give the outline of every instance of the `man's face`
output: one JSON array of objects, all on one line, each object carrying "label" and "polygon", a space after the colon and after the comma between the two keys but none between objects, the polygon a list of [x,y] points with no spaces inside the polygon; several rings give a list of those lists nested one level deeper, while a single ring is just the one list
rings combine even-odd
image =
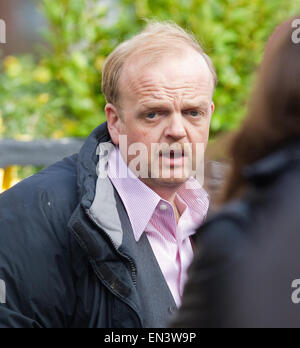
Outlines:
[{"label": "man's face", "polygon": [[[138,56],[125,65],[120,81],[120,106],[118,110],[118,120],[112,124],[111,118],[108,117],[109,128],[114,143],[119,145],[117,135],[127,135],[127,146],[124,150],[120,145],[120,151],[128,165],[135,156],[127,154],[131,144],[140,143],[144,144],[147,149],[148,156],[144,156],[142,165],[147,167],[149,179],[141,178],[146,184],[152,188],[156,186],[176,186],[181,185],[190,177],[191,172],[182,169],[183,167],[196,169],[196,158],[202,154],[196,154],[196,144],[202,144],[205,148],[208,140],[210,122],[214,107],[212,100],[213,92],[213,83],[211,73],[202,55],[189,48],[185,54],[177,55],[167,55],[154,64],[143,65],[143,58]],[[156,144],[177,145],[176,150],[165,154],[163,150],[158,152],[152,150],[157,149]],[[159,168],[159,173],[154,175],[153,168]],[[162,171],[168,167],[169,171],[166,176]]]}]

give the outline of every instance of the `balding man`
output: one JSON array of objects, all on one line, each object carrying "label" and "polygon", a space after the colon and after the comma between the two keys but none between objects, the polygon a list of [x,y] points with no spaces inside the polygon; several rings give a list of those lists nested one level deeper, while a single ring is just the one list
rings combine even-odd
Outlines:
[{"label": "balding man", "polygon": [[193,37],[175,24],[152,23],[141,33],[117,47],[107,59],[103,71],[102,89],[107,101],[105,109],[107,121],[92,132],[78,155],[65,159],[23,182],[0,196],[0,277],[6,289],[5,303],[0,304],[0,327],[164,327],[181,300],[187,269],[193,257],[192,239],[195,229],[206,217],[209,203],[207,194],[202,187],[199,169],[208,138],[210,121],[214,110],[213,95],[217,79],[212,62]]}]

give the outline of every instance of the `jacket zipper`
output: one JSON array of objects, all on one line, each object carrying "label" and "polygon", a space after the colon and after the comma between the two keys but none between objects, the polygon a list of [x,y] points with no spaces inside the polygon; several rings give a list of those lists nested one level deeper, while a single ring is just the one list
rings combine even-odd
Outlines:
[{"label": "jacket zipper", "polygon": [[[128,256],[120,252],[110,236],[100,227],[91,214],[90,214],[88,209],[86,209],[86,212],[89,217],[96,226],[103,231],[104,231],[105,235],[109,238],[110,242],[113,247],[113,248],[118,254],[129,262],[131,270],[131,274],[134,285],[136,288],[136,268],[134,263],[132,259]],[[137,312],[127,301],[124,301],[124,299],[122,297],[118,296],[124,302],[135,312],[137,316],[140,323],[140,326],[143,327],[142,325],[142,321],[139,314]]]},{"label": "jacket zipper", "polygon": [[114,249],[120,256],[128,261],[131,269],[131,275],[134,286],[136,287],[136,267],[134,261],[128,256],[120,252],[112,239],[109,234],[106,233],[98,224],[90,213],[88,209],[87,208],[86,212],[89,217],[97,227],[104,231],[105,235],[109,238],[110,242]]}]

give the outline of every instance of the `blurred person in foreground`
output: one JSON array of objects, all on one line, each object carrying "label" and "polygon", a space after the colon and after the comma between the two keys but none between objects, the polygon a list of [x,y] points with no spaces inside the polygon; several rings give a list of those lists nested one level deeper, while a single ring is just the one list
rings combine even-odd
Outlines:
[{"label": "blurred person in foreground", "polygon": [[[2,300],[0,307],[0,327],[138,327],[164,327],[181,300],[187,269],[193,257],[192,236],[196,228],[206,217],[209,203],[208,195],[192,174],[197,158],[195,148],[201,143],[205,149],[208,138],[210,121],[214,110],[213,97],[217,79],[213,64],[194,37],[172,23],[150,23],[143,32],[118,46],[108,58],[103,69],[102,89],[107,101],[105,110],[107,121],[93,131],[78,154],[59,162],[17,185],[0,196],[0,293]],[[163,145],[152,152],[152,145]],[[166,166],[170,175],[162,175]],[[188,163],[186,171],[182,171],[184,163]]]},{"label": "blurred person in foreground", "polygon": [[231,173],[224,194],[224,208],[198,230],[197,255],[189,271],[189,280],[184,292],[183,304],[173,325],[175,327],[300,327],[300,293],[299,289],[300,281],[300,91],[300,43],[295,42],[296,24],[300,22],[298,16],[279,26],[269,40],[260,70],[249,113],[242,127],[234,139],[231,150],[233,160]]}]

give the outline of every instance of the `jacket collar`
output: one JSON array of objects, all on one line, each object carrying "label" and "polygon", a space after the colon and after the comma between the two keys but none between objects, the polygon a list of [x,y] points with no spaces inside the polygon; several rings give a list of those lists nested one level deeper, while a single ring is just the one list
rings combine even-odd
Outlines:
[{"label": "jacket collar", "polygon": [[[95,224],[103,231],[110,240],[117,251],[123,243],[123,231],[117,207],[119,202],[116,197],[116,193],[110,180],[108,177],[100,178],[98,170],[99,158],[99,144],[108,143],[112,142],[109,134],[106,122],[94,130],[88,138],[80,151],[79,155],[77,168],[78,172],[78,187],[80,194],[80,205],[83,210],[92,221]],[[95,234],[95,241],[100,237]],[[106,202],[103,206],[102,202]]]},{"label": "jacket collar", "polygon": [[107,142],[111,141],[106,122],[95,128],[87,139],[79,152],[77,170],[77,175],[78,177],[77,182],[79,191],[80,199],[81,204],[84,209],[89,209],[94,199],[96,188],[97,178],[97,166],[99,159],[98,160],[97,149],[100,143]]}]

